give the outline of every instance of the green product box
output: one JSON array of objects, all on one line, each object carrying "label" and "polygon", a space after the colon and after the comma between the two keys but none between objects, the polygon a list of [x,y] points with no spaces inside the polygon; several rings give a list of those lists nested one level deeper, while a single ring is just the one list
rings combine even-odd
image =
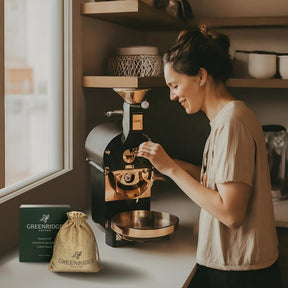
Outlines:
[{"label": "green product box", "polygon": [[70,205],[20,205],[20,233],[19,237],[20,242],[19,249],[19,262],[49,262],[52,256],[53,250],[54,240],[60,228],[67,221],[67,212],[71,211]]}]

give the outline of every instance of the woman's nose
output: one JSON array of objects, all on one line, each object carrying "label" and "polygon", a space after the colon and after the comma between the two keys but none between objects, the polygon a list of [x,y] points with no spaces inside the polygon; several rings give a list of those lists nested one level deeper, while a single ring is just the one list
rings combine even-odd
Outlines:
[{"label": "woman's nose", "polygon": [[170,100],[174,101],[178,99],[178,98],[177,94],[172,91],[170,91]]}]

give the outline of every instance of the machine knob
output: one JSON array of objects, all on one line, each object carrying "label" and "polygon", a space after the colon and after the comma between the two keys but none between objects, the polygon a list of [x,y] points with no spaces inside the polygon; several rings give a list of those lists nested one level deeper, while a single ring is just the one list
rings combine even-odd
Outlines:
[{"label": "machine knob", "polygon": [[137,154],[137,148],[129,148],[131,149],[126,149],[123,154],[122,157],[123,155],[123,160],[127,163],[132,163],[134,161]]},{"label": "machine knob", "polygon": [[130,173],[126,173],[124,176],[124,179],[126,183],[132,183],[135,179],[135,175]]},{"label": "machine knob", "polygon": [[148,109],[150,104],[149,103],[147,100],[145,100],[141,103],[141,107],[144,109]]}]

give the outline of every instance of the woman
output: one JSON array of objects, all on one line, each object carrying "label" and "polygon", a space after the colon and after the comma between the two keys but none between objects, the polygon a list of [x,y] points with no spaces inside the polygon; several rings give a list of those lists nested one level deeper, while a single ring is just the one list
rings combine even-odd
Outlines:
[{"label": "woman", "polygon": [[265,142],[261,125],[254,113],[241,101],[236,101],[226,89],[224,83],[229,78],[232,71],[232,66],[229,51],[230,43],[228,37],[221,34],[209,33],[204,28],[180,32],[175,46],[170,49],[164,56],[164,70],[165,80],[170,89],[170,99],[179,102],[184,108],[187,114],[192,114],[202,110],[207,116],[210,122],[211,130],[204,149],[202,167],[198,167],[180,160],[174,160],[168,156],[160,144],[149,142],[143,142],[139,147],[138,156],[148,158],[156,169],[170,178],[197,204],[201,207],[197,253],[198,269],[189,287],[281,287],[279,269],[276,262],[278,255],[278,242],[275,227],[271,194],[269,170],[267,160]]}]

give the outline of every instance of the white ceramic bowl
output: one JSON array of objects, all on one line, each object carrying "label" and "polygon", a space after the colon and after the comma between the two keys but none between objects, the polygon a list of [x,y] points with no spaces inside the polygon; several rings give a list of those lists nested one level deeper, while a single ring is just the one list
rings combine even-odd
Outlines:
[{"label": "white ceramic bowl", "polygon": [[279,72],[282,79],[288,79],[288,55],[284,55],[282,56],[278,56],[279,60]]},{"label": "white ceramic bowl", "polygon": [[276,73],[276,62],[277,56],[272,54],[249,53],[248,66],[249,75],[253,78],[260,79],[269,79],[273,78]]}]

